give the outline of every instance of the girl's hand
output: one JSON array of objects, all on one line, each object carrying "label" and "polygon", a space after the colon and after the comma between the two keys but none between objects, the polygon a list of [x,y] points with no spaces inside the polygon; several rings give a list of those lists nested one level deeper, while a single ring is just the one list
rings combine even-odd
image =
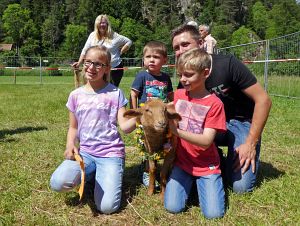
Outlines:
[{"label": "girl's hand", "polygon": [[80,64],[79,62],[74,62],[71,66],[75,69],[79,68]]},{"label": "girl's hand", "polygon": [[65,159],[74,160],[75,160],[75,159],[74,155],[77,154],[78,154],[78,148],[75,146],[71,147],[73,148],[69,148],[67,147],[64,153],[64,155]]}]

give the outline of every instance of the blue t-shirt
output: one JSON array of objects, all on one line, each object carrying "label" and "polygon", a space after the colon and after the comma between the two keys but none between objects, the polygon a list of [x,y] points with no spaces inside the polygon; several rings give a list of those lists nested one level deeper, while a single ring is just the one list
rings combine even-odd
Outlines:
[{"label": "blue t-shirt", "polygon": [[151,74],[147,71],[142,71],[137,74],[135,79],[133,82],[131,89],[135,90],[139,92],[138,100],[138,104],[143,103],[152,98],[157,98],[162,100],[167,103],[167,97],[170,92],[173,92],[173,89],[171,80],[168,74],[167,74],[163,72],[162,71],[160,76],[156,76]]}]

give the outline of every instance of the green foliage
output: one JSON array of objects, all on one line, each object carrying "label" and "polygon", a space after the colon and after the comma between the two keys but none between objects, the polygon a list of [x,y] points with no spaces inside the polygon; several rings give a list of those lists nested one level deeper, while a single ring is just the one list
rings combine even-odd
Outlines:
[{"label": "green foliage", "polygon": [[215,24],[212,30],[212,36],[216,38],[217,42],[217,48],[230,46],[231,42],[231,37],[232,33],[234,30],[233,25],[231,24],[224,25],[220,24]]},{"label": "green foliage", "polygon": [[125,18],[122,24],[120,33],[122,34],[129,38],[133,41],[133,45],[129,50],[129,52],[133,52],[135,56],[137,56],[141,57],[142,55],[142,50],[145,44],[149,41],[153,39],[153,32],[150,30],[144,25],[139,22],[134,20],[130,18]]},{"label": "green foliage", "polygon": [[[300,5],[297,5],[295,1],[293,0],[285,0],[273,6],[269,13],[269,20],[272,22],[267,30],[268,36],[267,38],[273,38],[277,36],[280,36],[295,32],[300,30]],[[275,36],[270,36],[273,35]]]},{"label": "green foliage", "polygon": [[7,35],[11,37],[15,43],[19,46],[22,44],[24,32],[24,28],[26,27],[26,23],[30,20],[30,13],[28,9],[24,9],[18,4],[10,4],[4,12],[2,18],[3,22],[4,22],[3,26],[5,30]]},{"label": "green foliage", "polygon": [[[125,55],[129,57],[140,57],[142,46],[149,40],[158,39],[166,43],[171,50],[170,31],[182,23],[192,19],[200,24],[204,23],[212,25],[212,34],[218,43],[218,47],[230,46],[233,32],[242,26],[253,30],[260,39],[268,39],[295,32],[300,31],[300,5],[293,0],[255,1],[244,1],[230,0],[216,1],[212,0],[204,1],[191,0],[187,1],[175,0],[171,1],[159,0],[115,0],[105,1],[83,0],[50,0],[46,1],[34,0],[2,0],[0,6],[0,14],[2,18],[0,22],[0,42],[10,42],[21,48],[23,54],[49,56],[73,56],[74,52],[78,53],[83,44],[73,47],[77,50],[65,49],[66,35],[67,24],[81,25],[86,27],[87,31],[85,35],[85,41],[89,33],[93,31],[95,18],[100,14],[108,14],[112,23],[113,30],[130,38],[135,42],[133,46]],[[40,44],[40,48],[36,48],[36,43]]]},{"label": "green foliage", "polygon": [[64,42],[62,52],[64,52],[70,56],[74,59],[79,57],[80,54],[86,40],[87,30],[86,26],[70,24],[66,26],[65,37],[66,37]]},{"label": "green foliage", "polygon": [[264,39],[265,38],[266,30],[268,26],[268,13],[264,5],[259,1],[253,5],[252,11],[252,15],[253,19],[252,18],[253,26],[254,30],[258,36],[262,39]]},{"label": "green foliage", "polygon": [[253,38],[254,32],[244,26],[241,26],[240,28],[233,32],[232,36],[231,45],[237,45],[243,43],[248,43],[254,41]]}]

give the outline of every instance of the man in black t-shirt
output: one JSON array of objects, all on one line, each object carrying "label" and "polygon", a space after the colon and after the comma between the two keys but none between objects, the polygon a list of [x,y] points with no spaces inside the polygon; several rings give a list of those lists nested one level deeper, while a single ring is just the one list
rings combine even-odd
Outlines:
[{"label": "man in black t-shirt", "polygon": [[[230,183],[235,193],[242,193],[252,191],[255,185],[259,159],[261,135],[269,114],[271,106],[271,100],[267,94],[254,76],[243,63],[231,55],[212,55],[211,56],[211,68],[210,75],[206,81],[206,87],[209,91],[217,94],[224,104],[227,124],[227,133],[218,135],[215,141],[218,146],[228,146],[228,152],[225,166],[226,182]],[[172,43],[173,49],[177,58],[184,52],[193,48],[199,48],[200,43],[200,39],[198,31],[194,26],[187,25],[183,25],[172,31]]]}]

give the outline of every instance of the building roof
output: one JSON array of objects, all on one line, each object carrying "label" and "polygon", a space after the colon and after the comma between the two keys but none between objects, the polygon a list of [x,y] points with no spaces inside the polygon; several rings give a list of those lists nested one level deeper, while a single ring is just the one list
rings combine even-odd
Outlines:
[{"label": "building roof", "polygon": [[8,51],[12,50],[13,44],[0,44],[0,51]]}]

